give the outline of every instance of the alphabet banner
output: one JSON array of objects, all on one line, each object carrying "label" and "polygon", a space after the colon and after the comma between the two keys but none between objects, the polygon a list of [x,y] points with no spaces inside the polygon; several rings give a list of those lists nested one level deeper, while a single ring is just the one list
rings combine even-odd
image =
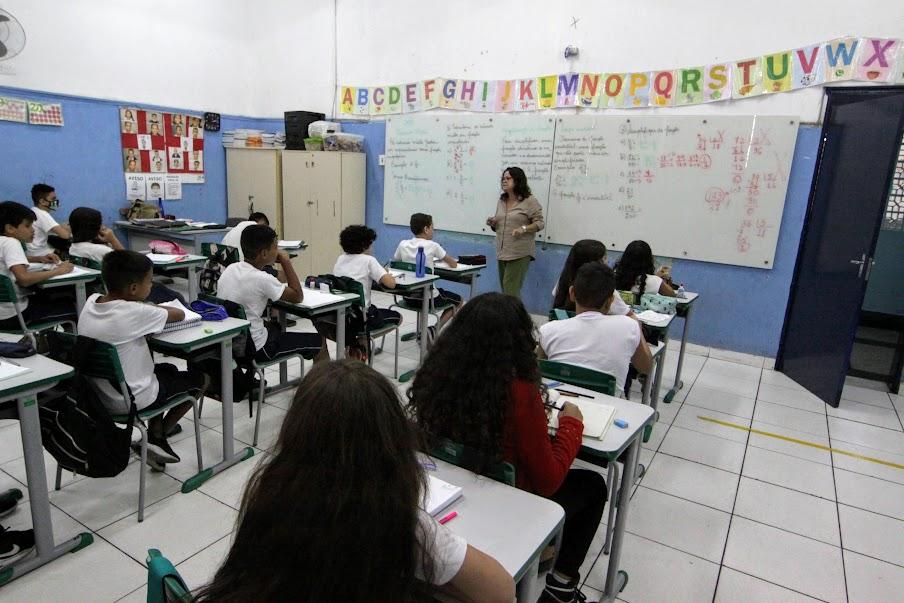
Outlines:
[{"label": "alphabet banner", "polygon": [[404,84],[363,87],[339,85],[339,113],[348,116],[376,116],[425,111],[436,108],[480,112],[523,112],[572,107],[592,109],[660,107],[672,107],[724,101],[786,92],[829,83],[852,80],[904,84],[904,41],[897,39],[845,37],[803,47],[723,63],[643,72],[627,72],[543,74],[528,78],[501,80],[475,80],[438,77]]}]

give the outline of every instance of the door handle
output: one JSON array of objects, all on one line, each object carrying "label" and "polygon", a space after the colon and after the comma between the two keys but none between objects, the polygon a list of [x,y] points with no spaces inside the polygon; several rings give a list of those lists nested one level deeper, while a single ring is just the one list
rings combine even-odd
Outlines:
[{"label": "door handle", "polygon": [[334,199],[333,204],[333,217],[337,216],[336,215],[336,202]]},{"label": "door handle", "polygon": [[858,271],[858,278],[861,278],[863,274],[864,268],[867,263],[867,254],[862,254],[860,260],[853,260],[855,259],[850,260],[850,264],[854,264],[859,266]]},{"label": "door handle", "polygon": [[248,211],[249,215],[254,212],[254,206],[253,204],[254,200],[254,196],[252,195],[248,195],[248,206],[249,210]]},{"label": "door handle", "polygon": [[308,201],[307,204],[309,206],[313,206],[314,204],[314,202],[312,201]]}]

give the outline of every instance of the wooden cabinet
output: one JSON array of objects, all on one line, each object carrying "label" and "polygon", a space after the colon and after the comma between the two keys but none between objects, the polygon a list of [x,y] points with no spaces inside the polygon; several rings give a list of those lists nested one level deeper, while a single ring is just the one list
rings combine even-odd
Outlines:
[{"label": "wooden cabinet", "polygon": [[227,183],[228,217],[247,219],[251,212],[258,211],[267,215],[273,228],[281,237],[283,232],[282,217],[282,186],[281,151],[277,149],[226,148],[227,170]]},{"label": "wooden cabinet", "polygon": [[282,212],[283,238],[290,240],[303,239],[309,246],[292,261],[301,279],[310,274],[330,273],[341,250],[339,243],[339,233],[345,226],[365,223],[365,155],[360,153],[292,151],[282,151]]}]

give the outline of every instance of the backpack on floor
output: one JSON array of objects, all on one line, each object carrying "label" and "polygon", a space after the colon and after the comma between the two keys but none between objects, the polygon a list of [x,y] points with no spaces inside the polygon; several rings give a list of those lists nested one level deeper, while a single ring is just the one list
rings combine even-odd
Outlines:
[{"label": "backpack on floor", "polygon": [[[65,395],[53,399],[40,407],[39,412],[43,445],[63,469],[86,476],[98,478],[115,476],[122,472],[128,464],[131,452],[130,446],[132,430],[137,414],[135,403],[131,403],[128,421],[123,428],[116,425],[86,377],[78,372],[81,360],[87,358],[96,341],[79,335],[74,346],[67,347],[56,342],[52,349],[52,357],[76,366],[76,376],[65,383]],[[50,335],[66,335],[54,333]]]},{"label": "backpack on floor", "polygon": [[[371,321],[371,317],[376,317],[376,309],[372,306],[365,312],[360,304],[355,303],[346,308],[345,317],[346,325],[345,336],[345,346],[357,345],[357,334],[363,332]],[[349,277],[326,274],[315,276],[308,276],[305,280],[305,286],[318,290],[322,284],[326,284],[332,292],[353,293],[359,293],[361,287],[360,283]],[[334,341],[336,337],[336,323],[335,314],[322,315],[312,320],[318,332],[323,336]]]}]

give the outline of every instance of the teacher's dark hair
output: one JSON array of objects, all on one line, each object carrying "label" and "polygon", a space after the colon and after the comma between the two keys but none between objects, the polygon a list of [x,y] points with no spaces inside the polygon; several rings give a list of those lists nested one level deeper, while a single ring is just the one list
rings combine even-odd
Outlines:
[{"label": "teacher's dark hair", "polygon": [[514,296],[497,293],[486,293],[476,297],[465,304],[439,336],[416,375],[408,396],[410,413],[429,438],[446,438],[481,451],[487,463],[502,460],[504,428],[509,410],[512,382],[517,379],[533,382],[540,388],[541,378],[535,353],[536,343],[533,323],[522,302]]},{"label": "teacher's dark hair", "polygon": [[576,242],[570,251],[559,278],[553,304],[553,309],[559,308],[571,311],[575,310],[574,305],[569,298],[569,289],[574,283],[576,273],[583,265],[591,262],[598,263],[606,256],[606,246],[598,240],[585,239]]},{"label": "teacher's dark hair", "polygon": [[285,418],[273,452],[253,474],[243,496],[235,535],[230,552],[210,583],[192,599],[197,602],[298,601],[388,602],[417,600],[423,585],[415,576],[420,567],[428,581],[434,574],[431,558],[421,543],[430,541],[431,535],[423,534],[418,511],[426,479],[417,455],[418,432],[406,416],[395,387],[384,377],[360,361],[348,360],[316,364],[302,381]]},{"label": "teacher's dark hair", "polygon": [[[507,170],[513,179],[513,193],[520,199],[524,199],[531,196],[532,192],[529,186],[525,172],[519,167],[508,167],[503,171],[503,175]],[[503,192],[499,199],[506,200],[506,193]]]},{"label": "teacher's dark hair", "polygon": [[628,244],[615,266],[616,282],[616,289],[630,291],[634,285],[638,285],[640,294],[645,293],[646,276],[654,273],[655,269],[652,251],[648,243],[641,240],[635,240]]}]

